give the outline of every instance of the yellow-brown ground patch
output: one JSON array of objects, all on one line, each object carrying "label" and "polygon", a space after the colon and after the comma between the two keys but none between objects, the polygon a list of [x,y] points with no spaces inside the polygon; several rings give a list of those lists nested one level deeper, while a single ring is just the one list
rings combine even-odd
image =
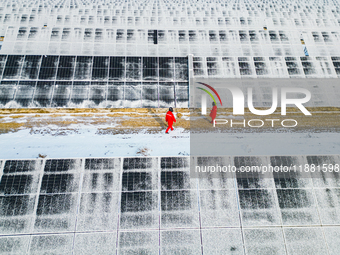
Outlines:
[{"label": "yellow-brown ground patch", "polygon": [[[37,128],[46,130],[50,129],[52,133],[62,133],[61,128],[68,131],[76,128],[70,126],[76,124],[97,126],[97,133],[102,134],[114,134],[132,132],[130,133],[139,132],[142,128],[149,132],[158,132],[166,128],[165,115],[168,109],[159,108],[103,109],[62,109],[54,108],[52,109],[0,109],[0,133],[15,132],[21,129],[33,129],[35,133]],[[298,121],[298,127],[294,130],[330,130],[328,131],[340,130],[340,108],[328,107],[307,108],[312,114],[312,116],[306,116],[299,111],[299,109],[291,108],[287,108],[287,116],[281,116],[279,109],[269,116],[255,116],[246,109],[245,114],[241,119],[233,119],[236,121],[254,119],[281,119],[294,119]],[[173,126],[183,128],[187,131],[191,130],[189,118],[190,114],[190,109],[175,109],[178,121]],[[211,129],[210,116],[202,117],[199,110],[191,112],[192,117],[199,117],[191,123],[204,129]],[[218,109],[217,118],[227,118],[232,115],[232,109]],[[260,129],[254,129],[258,132],[267,131],[271,130],[271,122],[265,121],[265,125]],[[230,126],[225,125],[222,129],[230,130]],[[275,122],[276,127],[279,122]]]}]

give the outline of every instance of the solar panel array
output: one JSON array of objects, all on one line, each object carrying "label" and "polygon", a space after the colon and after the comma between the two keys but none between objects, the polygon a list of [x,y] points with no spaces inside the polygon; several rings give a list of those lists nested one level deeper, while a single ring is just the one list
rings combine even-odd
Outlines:
[{"label": "solar panel array", "polygon": [[118,0],[114,1],[105,0],[93,2],[89,1],[13,1],[0,2],[0,36],[4,36],[1,54],[43,55],[114,56],[180,56],[184,57],[192,54],[194,58],[194,77],[277,77],[288,77],[307,78],[312,77],[335,78],[340,77],[340,50],[338,46],[340,42],[340,7],[337,1],[288,1],[277,0],[269,2],[245,1],[215,1],[191,0],[182,2],[174,1],[145,1],[141,0],[127,1]]},{"label": "solar panel array", "polygon": [[257,57],[193,57],[193,77],[198,78],[335,78],[340,77],[340,57],[333,57],[325,56],[321,57],[317,55],[316,56],[303,57],[297,54],[295,55],[286,57],[282,56],[278,56],[270,57],[261,55]]},{"label": "solar panel array", "polygon": [[188,107],[188,62],[187,57],[140,57],[76,56],[41,55],[0,55],[0,107],[7,107],[11,108],[24,107],[97,107],[119,108],[123,107],[127,108],[134,107]]},{"label": "solar panel array", "polygon": [[[245,175],[239,173],[234,176],[221,172],[201,179],[190,178],[189,157],[144,157],[142,158],[90,158],[68,159],[6,160],[0,161],[1,180],[0,185],[0,238],[1,254],[43,254],[48,253],[71,254],[137,254],[240,254],[337,254],[340,241],[339,228],[340,220],[340,175],[338,171],[325,173],[315,172],[305,176],[293,173],[263,175],[254,173]],[[191,159],[198,162],[230,164],[238,168],[242,166],[268,164],[275,166],[297,164],[335,164],[340,162],[340,155],[329,156],[215,157],[200,157]]]}]

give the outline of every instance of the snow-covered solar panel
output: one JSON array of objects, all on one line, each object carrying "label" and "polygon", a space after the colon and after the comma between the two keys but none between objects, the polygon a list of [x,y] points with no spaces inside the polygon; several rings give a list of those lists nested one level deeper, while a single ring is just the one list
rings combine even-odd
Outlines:
[{"label": "snow-covered solar panel", "polygon": [[[339,209],[339,176],[338,172],[323,176],[315,172],[308,177],[291,171],[283,174],[276,173],[265,175],[259,173],[228,175],[222,172],[216,175],[199,178],[190,178],[189,157],[140,157],[134,158],[39,159],[35,160],[6,160],[1,164],[0,199],[0,242],[3,252],[13,252],[25,254],[36,252],[71,252],[75,254],[81,254],[86,251],[100,251],[104,253],[173,253],[179,249],[183,252],[209,254],[213,253],[260,254],[266,251],[276,252],[280,254],[290,254],[301,249],[332,254],[339,249],[338,235],[340,219],[337,213]],[[234,165],[238,170],[241,166],[263,165],[268,164],[274,167],[295,164],[306,164],[310,167],[314,164],[339,164],[340,155],[324,156],[311,155],[304,156],[196,157],[199,164],[217,163]],[[319,235],[321,230],[326,236]]]},{"label": "snow-covered solar panel", "polygon": [[138,108],[143,107],[168,107],[169,105],[177,107],[187,107],[189,95],[188,80],[188,61],[186,57],[123,57],[83,56],[27,55],[8,55],[3,62],[4,69],[0,89],[0,106],[5,108],[30,107],[98,107],[117,108],[122,107],[129,108],[134,107]]}]

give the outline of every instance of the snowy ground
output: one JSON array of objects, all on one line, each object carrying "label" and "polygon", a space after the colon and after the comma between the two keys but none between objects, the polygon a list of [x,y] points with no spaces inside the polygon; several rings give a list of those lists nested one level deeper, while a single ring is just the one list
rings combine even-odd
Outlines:
[{"label": "snowy ground", "polygon": [[97,133],[97,127],[82,126],[81,128],[77,127],[77,131],[66,135],[57,136],[49,134],[33,134],[27,129],[13,133],[9,133],[0,135],[1,144],[0,145],[0,158],[5,159],[32,158],[37,158],[39,154],[45,155],[49,158],[63,158],[86,157],[106,157],[139,156],[166,156],[189,155],[190,147],[189,133],[183,133],[183,129],[177,129],[170,134],[161,133],[151,134],[141,130],[137,133],[131,134],[102,135]]},{"label": "snowy ground", "polygon": [[[0,159],[36,158],[40,155],[44,155],[48,158],[100,157],[150,156],[167,156],[190,155],[190,133],[186,132],[183,128],[178,128],[169,134],[165,134],[164,131],[156,132],[151,134],[142,128],[138,133],[128,134],[98,134],[98,127],[82,125],[80,128],[78,124],[75,132],[70,132],[62,135],[48,134],[43,134],[39,132],[32,132],[26,129],[0,135]],[[200,134],[199,143],[195,145],[195,155],[316,155],[335,154],[340,151],[340,138],[338,133],[230,133],[228,134]]]}]

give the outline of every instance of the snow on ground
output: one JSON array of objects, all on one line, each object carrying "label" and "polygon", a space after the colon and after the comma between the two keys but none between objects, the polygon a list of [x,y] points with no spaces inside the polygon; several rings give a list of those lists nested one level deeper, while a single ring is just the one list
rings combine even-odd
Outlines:
[{"label": "snow on ground", "polygon": [[210,156],[225,155],[237,156],[250,155],[258,156],[259,155],[281,155],[324,155],[339,154],[340,148],[340,135],[337,133],[232,133],[218,134],[210,133],[208,134],[192,134],[191,137],[192,147],[191,154],[195,156],[200,155]]},{"label": "snow on ground", "polygon": [[[0,135],[0,159],[11,159],[36,158],[40,155],[45,155],[49,158],[99,157],[154,156],[167,156],[190,155],[190,133],[186,132],[183,128],[177,128],[169,134],[165,134],[164,130],[151,133],[142,128],[137,132],[125,134],[104,134],[98,133],[98,126],[84,125],[78,124],[76,128],[64,132],[63,135],[56,135],[53,133],[33,132],[29,129],[25,129]],[[194,150],[191,151],[197,155],[313,155],[338,154],[340,150],[340,141],[338,133],[241,133],[209,134],[205,133],[199,135],[198,139],[191,134],[191,138],[195,139]]]},{"label": "snow on ground", "polygon": [[[60,135],[42,134],[38,132],[34,133],[27,129],[12,133],[8,133],[0,135],[0,158],[4,159],[37,158],[39,154],[45,155],[49,158],[63,158],[86,157],[111,157],[134,156],[166,156],[189,155],[190,147],[189,133],[183,133],[183,129],[179,128],[169,134],[161,133],[152,134],[144,132],[144,130],[140,130],[139,133],[129,134],[101,135],[97,133],[97,127],[82,126],[81,128],[78,127],[77,132],[71,132],[65,135]],[[145,152],[142,154],[143,148]]]}]

